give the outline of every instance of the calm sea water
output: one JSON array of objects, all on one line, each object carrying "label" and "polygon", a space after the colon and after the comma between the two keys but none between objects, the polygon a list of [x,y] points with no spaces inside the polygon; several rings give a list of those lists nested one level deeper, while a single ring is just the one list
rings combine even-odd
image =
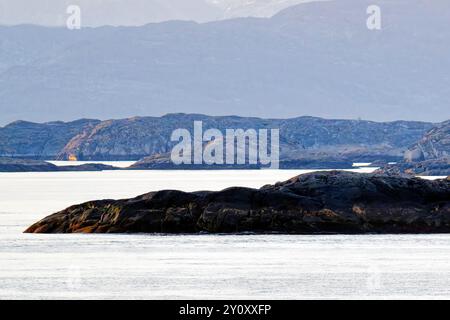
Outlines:
[{"label": "calm sea water", "polygon": [[356,236],[212,235],[187,235],[173,236],[151,235],[31,235],[21,233],[27,226],[49,214],[76,203],[99,198],[124,198],[159,189],[179,189],[187,191],[206,189],[217,190],[234,185],[257,187],[289,178],[304,171],[146,171],[114,172],[9,173],[0,173],[0,299],[96,298],[107,299],[117,298],[130,299],[238,299],[391,298],[450,298],[450,235]]}]

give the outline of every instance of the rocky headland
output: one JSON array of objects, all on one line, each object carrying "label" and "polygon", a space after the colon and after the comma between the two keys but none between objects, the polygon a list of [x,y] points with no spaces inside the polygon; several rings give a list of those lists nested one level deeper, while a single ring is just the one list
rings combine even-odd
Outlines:
[{"label": "rocky headland", "polygon": [[308,173],[286,181],[258,189],[232,188],[217,192],[203,191],[189,193],[171,190],[152,192],[132,199],[92,201],[71,207],[47,217],[28,228],[25,232],[30,233],[239,233],[249,232],[260,233],[312,234],[321,233],[450,233],[450,178],[430,181],[417,178],[354,173],[339,171]]},{"label": "rocky headland", "polygon": [[96,120],[81,119],[73,122],[64,122],[60,121],[56,122],[36,123],[25,121],[16,121],[0,128],[0,157],[18,158],[27,159],[56,159],[61,150],[66,146],[73,137],[90,130],[102,121]]},{"label": "rocky headland", "polygon": [[93,171],[114,170],[118,170],[120,169],[112,166],[96,163],[90,163],[81,165],[77,165],[57,166],[51,163],[45,161],[37,160],[26,159],[8,158],[0,157],[0,172],[53,172],[76,171]]},{"label": "rocky headland", "polygon": [[[172,162],[170,153],[165,153],[163,154],[157,154],[147,157],[145,157],[132,165],[126,169],[133,170],[209,170],[243,170],[241,169],[250,170],[262,169],[268,166],[257,164],[217,164],[209,165],[183,164],[177,165]],[[319,158],[310,158],[306,157],[302,159],[283,159],[279,161],[279,169],[312,169],[316,170],[323,169],[354,169],[353,162],[345,158],[327,158],[324,156]],[[248,156],[246,160],[248,163]]]},{"label": "rocky headland", "polygon": [[416,162],[407,162],[403,161],[395,164],[388,164],[379,169],[374,172],[378,174],[393,175],[420,176],[450,176],[450,157],[440,159],[428,160]]},{"label": "rocky headland", "polygon": [[450,176],[450,121],[446,121],[434,127],[424,134],[424,136],[411,146],[407,150],[404,155],[404,159],[396,164],[390,165],[386,165],[379,169],[376,173],[394,175],[409,175],[432,176]]},{"label": "rocky headland", "polygon": [[270,119],[229,116],[209,116],[197,114],[170,114],[160,117],[138,117],[123,119],[102,121],[96,120],[80,120],[66,123],[60,122],[52,122],[39,124],[21,121],[14,122],[0,129],[0,156],[15,158],[67,160],[73,158],[83,161],[143,160],[139,165],[141,169],[150,168],[164,169],[168,167],[167,158],[176,142],[169,140],[174,129],[184,128],[193,133],[193,121],[202,121],[204,129],[215,128],[223,132],[227,129],[280,129],[280,161],[287,168],[347,168],[354,162],[369,162],[377,160],[400,161],[408,147],[417,141],[435,125],[431,123],[410,121],[378,122],[359,120],[337,120],[312,117],[302,117],[287,119]]}]

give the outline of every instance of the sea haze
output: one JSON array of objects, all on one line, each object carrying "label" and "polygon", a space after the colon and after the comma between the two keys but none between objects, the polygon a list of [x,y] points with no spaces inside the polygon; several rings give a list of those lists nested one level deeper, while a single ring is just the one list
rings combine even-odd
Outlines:
[{"label": "sea haze", "polygon": [[[189,191],[203,189],[218,190],[235,185],[257,187],[289,178],[306,171],[261,171],[150,171],[35,173],[0,173],[0,298],[25,299],[75,298],[122,299],[208,299],[212,297],[225,299],[378,298],[448,298],[450,294],[450,244],[448,235],[393,235],[335,236],[325,235],[303,236],[271,235],[73,235],[22,234],[25,228],[40,218],[76,203],[99,198],[125,198],[158,189],[178,189]],[[373,169],[365,168],[356,171],[365,172]]]},{"label": "sea haze", "polygon": [[446,0],[378,0],[382,15],[382,29],[378,31],[369,30],[366,25],[368,6],[373,4],[373,0],[341,0],[335,1],[304,3],[283,10],[270,18],[242,18],[199,24],[194,22],[174,21],[134,27],[115,27],[85,28],[73,31],[62,28],[31,26],[0,27],[0,126],[19,119],[42,122],[52,120],[71,120],[84,117],[103,119],[156,115],[176,112],[285,118],[306,115],[326,117],[377,120],[415,120],[437,122],[450,118],[449,76],[450,64],[450,2]]},{"label": "sea haze", "polygon": [[79,5],[83,13],[82,17],[83,25],[93,27],[108,25],[121,26],[136,26],[154,22],[159,22],[171,20],[186,20],[200,22],[214,21],[223,19],[241,17],[268,17],[287,7],[304,2],[317,1],[315,0],[257,0],[253,1],[243,0],[118,0],[112,1],[94,0],[0,0],[0,24],[8,25],[31,24],[50,26],[65,26],[66,18],[66,8],[70,5]]}]

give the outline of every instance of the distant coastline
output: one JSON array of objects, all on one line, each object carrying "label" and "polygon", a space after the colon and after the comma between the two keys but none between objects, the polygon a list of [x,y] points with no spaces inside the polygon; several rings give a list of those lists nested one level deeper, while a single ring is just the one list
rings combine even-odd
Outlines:
[{"label": "distant coastline", "polygon": [[[211,127],[223,130],[227,128],[280,129],[280,157],[279,161],[281,169],[351,169],[356,162],[370,162],[376,167],[382,167],[378,173],[420,175],[433,175],[446,176],[450,174],[450,147],[448,143],[450,136],[450,120],[438,124],[411,121],[377,122],[358,120],[336,120],[313,117],[301,117],[289,119],[270,119],[230,116],[219,117],[196,114],[169,114],[162,117],[138,117],[106,121],[82,119],[67,123],[63,122],[36,123],[17,121],[0,129],[0,171],[6,172],[23,171],[84,171],[115,170],[122,169],[99,164],[98,161],[135,161],[128,169],[141,170],[258,169],[258,165],[245,164],[237,165],[176,165],[171,161],[170,152],[175,143],[170,139],[172,131],[180,127],[191,128],[193,121],[200,120],[204,123],[205,129]],[[67,162],[67,167],[56,166],[41,159],[54,161],[69,160],[83,161],[84,166],[74,166]]]}]

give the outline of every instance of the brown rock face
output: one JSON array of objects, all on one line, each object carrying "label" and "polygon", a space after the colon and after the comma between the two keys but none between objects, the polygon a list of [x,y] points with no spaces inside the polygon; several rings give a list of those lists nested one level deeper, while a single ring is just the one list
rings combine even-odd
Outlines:
[{"label": "brown rock face", "polygon": [[218,192],[200,192],[188,193],[177,191],[162,191],[149,193],[132,199],[94,201],[74,206],[50,216],[36,223],[27,229],[27,233],[195,233],[199,232],[222,233],[237,233],[241,232],[310,234],[321,233],[450,233],[450,183],[449,179],[434,181],[429,181],[416,178],[393,177],[334,171],[313,173],[298,176],[284,182],[262,187],[261,189],[231,188]]}]

